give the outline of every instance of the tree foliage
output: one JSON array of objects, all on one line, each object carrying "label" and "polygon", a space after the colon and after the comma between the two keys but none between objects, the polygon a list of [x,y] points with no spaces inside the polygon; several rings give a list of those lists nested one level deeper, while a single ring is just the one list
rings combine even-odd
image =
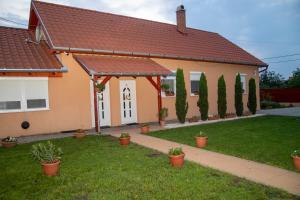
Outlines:
[{"label": "tree foliage", "polygon": [[235,107],[237,116],[242,116],[243,112],[243,102],[242,98],[243,92],[242,84],[240,75],[239,73],[236,77],[235,86]]},{"label": "tree foliage", "polygon": [[249,81],[249,87],[248,102],[247,107],[248,105],[249,111],[253,114],[257,113],[256,112],[257,106],[256,89],[256,85],[254,77],[253,79],[252,77]]},{"label": "tree foliage", "polygon": [[291,76],[290,78],[287,82],[289,87],[300,87],[300,68],[298,68],[294,71],[293,72],[292,78]]},{"label": "tree foliage", "polygon": [[176,104],[175,102],[176,110],[176,114],[179,121],[179,122],[184,123],[186,118],[186,116],[188,109],[188,104],[186,100],[186,91],[184,78],[184,74],[182,69],[177,69],[176,76]]},{"label": "tree foliage", "polygon": [[285,81],[282,75],[273,71],[264,71],[260,76],[260,88],[264,89],[265,88],[280,88],[285,87]]},{"label": "tree foliage", "polygon": [[221,118],[225,118],[225,116],[227,109],[226,92],[226,85],[223,74],[218,80],[218,102],[217,100],[218,104],[218,113]]},{"label": "tree foliage", "polygon": [[201,120],[207,120],[208,118],[208,111],[209,107],[208,100],[208,94],[207,81],[206,77],[204,73],[202,73],[200,78],[199,87],[199,99],[197,105],[198,105],[201,116]]}]

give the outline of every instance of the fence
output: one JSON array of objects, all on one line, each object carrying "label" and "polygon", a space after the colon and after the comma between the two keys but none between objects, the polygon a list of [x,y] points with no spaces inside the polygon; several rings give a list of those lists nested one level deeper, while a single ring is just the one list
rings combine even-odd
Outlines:
[{"label": "fence", "polygon": [[277,88],[275,89],[260,89],[260,94],[261,100],[271,100],[277,102],[297,103],[300,103],[300,88]]}]

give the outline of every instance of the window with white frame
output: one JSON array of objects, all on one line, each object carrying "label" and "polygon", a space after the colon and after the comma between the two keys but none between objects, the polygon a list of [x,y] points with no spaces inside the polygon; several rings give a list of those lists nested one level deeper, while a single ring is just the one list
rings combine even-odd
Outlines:
[{"label": "window with white frame", "polygon": [[172,70],[173,74],[165,77],[161,77],[161,84],[162,96],[175,96],[176,92],[176,72],[173,71]]},{"label": "window with white frame", "polygon": [[7,112],[35,111],[36,110],[44,110],[49,108],[48,95],[48,78],[46,77],[23,78],[19,77],[0,77],[0,113]]},{"label": "window with white frame", "polygon": [[190,72],[190,79],[191,93],[192,97],[194,95],[198,95],[199,93],[199,84],[200,80],[201,72]]},{"label": "window with white frame", "polygon": [[242,86],[243,92],[245,95],[246,91],[246,83],[247,85],[246,80],[246,75],[244,74],[240,74]]}]

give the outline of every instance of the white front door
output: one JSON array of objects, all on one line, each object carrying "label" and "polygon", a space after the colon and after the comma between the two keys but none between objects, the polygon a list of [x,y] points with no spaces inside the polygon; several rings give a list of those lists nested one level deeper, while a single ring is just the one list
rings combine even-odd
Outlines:
[{"label": "white front door", "polygon": [[136,102],[136,84],[135,80],[121,80],[120,83],[120,94],[121,114],[121,123],[124,124],[136,123],[137,121]]},{"label": "white front door", "polygon": [[110,108],[110,96],[109,87],[109,83],[108,81],[105,85],[105,88],[103,92],[97,93],[98,105],[98,109],[99,125],[102,126],[111,126]]}]

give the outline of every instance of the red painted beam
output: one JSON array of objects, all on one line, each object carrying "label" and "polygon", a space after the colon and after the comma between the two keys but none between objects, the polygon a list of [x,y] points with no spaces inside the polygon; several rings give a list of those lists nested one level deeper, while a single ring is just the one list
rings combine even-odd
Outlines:
[{"label": "red painted beam", "polygon": [[149,81],[155,88],[157,90],[160,92],[160,82],[159,84],[159,88],[158,86],[152,78],[153,77],[147,76],[146,77]]},{"label": "red painted beam", "polygon": [[162,104],[161,91],[161,77],[159,76],[157,76],[157,83],[158,97],[158,119],[159,123],[161,119],[160,120],[160,116],[159,113],[162,108]]},{"label": "red painted beam", "polygon": [[100,83],[103,85],[104,85],[113,77],[111,76],[106,76],[102,82]]},{"label": "red painted beam", "polygon": [[99,77],[95,75],[93,81],[94,97],[94,110],[95,124],[96,132],[99,132],[100,131],[99,126],[98,111],[98,107],[97,92],[96,85]]}]

